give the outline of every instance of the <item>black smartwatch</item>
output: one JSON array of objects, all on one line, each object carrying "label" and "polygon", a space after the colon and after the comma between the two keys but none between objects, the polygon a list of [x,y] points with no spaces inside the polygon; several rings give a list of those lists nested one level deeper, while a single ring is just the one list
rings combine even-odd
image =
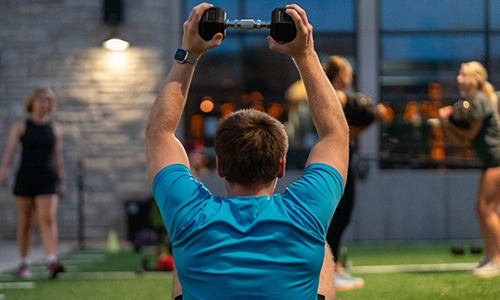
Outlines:
[{"label": "black smartwatch", "polygon": [[191,64],[195,66],[197,65],[198,59],[191,55],[190,55],[188,51],[182,48],[179,48],[176,52],[174,56],[175,61],[182,64],[188,63]]}]

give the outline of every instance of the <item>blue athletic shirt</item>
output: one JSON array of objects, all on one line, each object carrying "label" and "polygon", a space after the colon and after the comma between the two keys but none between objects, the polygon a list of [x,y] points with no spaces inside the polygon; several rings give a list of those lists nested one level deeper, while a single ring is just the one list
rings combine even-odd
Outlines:
[{"label": "blue athletic shirt", "polygon": [[325,237],[331,219],[344,191],[344,182],[339,172],[329,165],[318,163],[308,166],[301,177],[289,187],[282,195],[238,197],[215,197],[199,182],[192,176],[186,166],[179,164],[170,165],[162,169],[154,178],[152,189],[172,243],[173,253],[184,300],[257,299],[289,299],[310,300],[317,299],[319,276],[324,256]]}]

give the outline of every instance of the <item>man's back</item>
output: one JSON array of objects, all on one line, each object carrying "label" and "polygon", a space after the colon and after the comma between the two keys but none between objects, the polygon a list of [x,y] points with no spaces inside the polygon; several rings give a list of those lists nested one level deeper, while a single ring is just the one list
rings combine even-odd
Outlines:
[{"label": "man's back", "polygon": [[158,203],[172,240],[176,265],[183,290],[183,299],[217,299],[222,295],[227,299],[315,299],[324,252],[324,236],[334,210],[343,192],[343,181],[341,175],[333,168],[324,164],[313,164],[307,168],[303,176],[288,188],[283,195],[238,197],[212,197],[202,184],[193,180],[187,168],[182,165],[169,166],[160,171],[153,182],[153,190],[155,198]]},{"label": "man's back", "polygon": [[[278,179],[284,177],[288,142],[283,124],[265,113],[252,110],[241,110],[230,114],[219,122],[214,139],[217,173],[223,178],[229,196],[239,197],[252,196],[257,198],[240,199],[233,201],[229,198],[215,198],[189,175],[189,162],[184,149],[175,134],[180,121],[197,60],[205,52],[221,43],[223,35],[218,32],[209,42],[199,37],[199,22],[202,15],[213,5],[202,3],[194,8],[184,26],[182,48],[177,51],[175,57],[178,63],[173,65],[158,94],[146,124],[146,147],[149,180],[166,226],[173,241],[174,258],[179,267],[178,274],[186,299],[315,299],[326,229],[343,190],[348,164],[348,127],[335,91],[323,72],[312,38],[312,27],[307,20],[306,12],[296,5],[287,5],[286,12],[296,24],[296,36],[293,41],[281,44],[268,36],[270,49],[286,54],[293,58],[306,87],[311,115],[318,133],[318,141],[311,150],[306,165],[305,176],[297,182],[281,197],[272,197]],[[238,200],[247,200],[254,205],[263,205],[263,194],[272,202],[262,208],[244,206],[248,203]],[[244,235],[237,228],[250,221]],[[172,169],[184,169],[170,174],[170,179],[164,179]],[[333,298],[333,292],[328,292],[329,298]],[[262,221],[254,224],[254,218]],[[269,244],[265,247],[262,238]],[[307,174],[314,169],[313,176]]]}]

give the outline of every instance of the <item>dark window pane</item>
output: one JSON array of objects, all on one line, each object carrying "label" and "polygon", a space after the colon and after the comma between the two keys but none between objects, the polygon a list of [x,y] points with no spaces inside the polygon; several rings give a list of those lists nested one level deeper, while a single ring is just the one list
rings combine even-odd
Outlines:
[{"label": "dark window pane", "polygon": [[421,0],[417,1],[411,0],[381,0],[381,26],[382,30],[451,30],[480,29],[484,28],[484,0],[442,0],[438,1],[432,0]]},{"label": "dark window pane", "polygon": [[[315,31],[354,31],[355,27],[354,8],[354,0],[312,0],[310,1],[297,1],[292,3],[296,3],[306,11],[308,17],[308,21],[313,25]],[[247,18],[257,18],[270,21],[271,13],[276,7],[286,7],[284,6],[291,3],[289,1],[277,0],[257,0],[253,1],[247,1],[246,3]]]},{"label": "dark window pane", "polygon": [[241,48],[240,40],[233,37],[226,37],[222,42],[220,46],[212,49],[205,53],[203,55],[199,61],[192,82],[192,86],[219,87],[223,86],[226,79],[231,79],[235,84],[241,81],[241,66],[238,62],[240,57],[239,52]]},{"label": "dark window pane", "polygon": [[489,9],[490,23],[490,27],[491,29],[500,30],[500,1],[494,0],[488,0],[489,2]]},{"label": "dark window pane", "polygon": [[382,54],[384,58],[393,59],[418,60],[471,60],[484,55],[485,48],[485,40],[483,35],[436,35],[432,36],[426,35],[417,35],[405,36],[386,36],[382,38]]},{"label": "dark window pane", "polygon": [[494,34],[496,35],[491,35],[490,40],[490,59],[488,68],[489,74],[489,81],[492,83],[496,90],[500,90],[500,34]]}]

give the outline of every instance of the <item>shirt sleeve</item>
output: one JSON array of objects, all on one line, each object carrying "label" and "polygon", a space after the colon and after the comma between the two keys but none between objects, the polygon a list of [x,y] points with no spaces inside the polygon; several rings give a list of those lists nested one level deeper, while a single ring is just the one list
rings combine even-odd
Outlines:
[{"label": "shirt sleeve", "polygon": [[482,94],[478,93],[476,95],[471,102],[472,108],[472,114],[474,119],[479,119],[483,120],[493,114],[492,105],[491,107],[490,101],[486,94]]},{"label": "shirt sleeve", "polygon": [[[299,211],[308,226],[314,226],[313,230],[318,230],[324,237],[328,228],[336,208],[344,192],[344,182],[339,172],[331,166],[320,163],[316,163],[308,166],[305,170],[303,175],[287,189],[283,195],[284,201],[288,201],[291,208],[296,211]],[[307,222],[308,218],[310,222]]]},{"label": "shirt sleeve", "polygon": [[192,176],[187,166],[180,164],[174,164],[164,168],[157,173],[153,181],[152,188],[152,192],[167,230],[171,239],[174,239],[183,224],[192,218],[196,213],[202,209],[202,206],[206,199],[212,197],[209,191],[199,182]]}]

